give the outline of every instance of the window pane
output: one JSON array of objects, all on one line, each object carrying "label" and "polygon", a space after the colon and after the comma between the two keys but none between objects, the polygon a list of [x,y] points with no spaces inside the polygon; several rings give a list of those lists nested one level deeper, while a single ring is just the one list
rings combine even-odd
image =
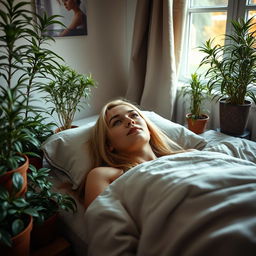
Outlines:
[{"label": "window pane", "polygon": [[206,40],[215,38],[215,43],[223,45],[224,43],[224,37],[227,17],[226,12],[212,12],[210,13],[200,13],[192,14],[189,40],[188,63],[188,76],[197,69],[199,64],[203,57],[202,53],[198,51],[198,47],[205,43]]},{"label": "window pane", "polygon": [[[248,19],[249,19],[254,16],[256,15],[256,10],[252,10],[248,12]],[[256,22],[256,18],[252,19],[255,21],[253,22]]]},{"label": "window pane", "polygon": [[[256,15],[256,10],[250,10],[252,11],[248,11],[248,19],[249,19],[254,16]],[[253,25],[251,28],[252,33],[254,31],[256,31],[256,25]],[[256,23],[256,17],[254,17],[253,20],[254,23]]]},{"label": "window pane", "polygon": [[191,0],[191,6],[196,7],[210,7],[223,6],[227,6],[228,4],[228,0]]},{"label": "window pane", "polygon": [[248,3],[249,4],[256,4],[256,0],[249,0]]}]

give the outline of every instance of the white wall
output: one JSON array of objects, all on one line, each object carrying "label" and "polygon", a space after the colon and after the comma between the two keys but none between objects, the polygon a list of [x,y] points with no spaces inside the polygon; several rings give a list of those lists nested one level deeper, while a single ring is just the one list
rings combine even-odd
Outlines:
[{"label": "white wall", "polygon": [[75,120],[98,113],[102,106],[109,100],[120,96],[124,96],[126,91],[128,78],[128,69],[129,63],[134,12],[136,0],[87,0],[87,10],[88,36],[80,36],[56,38],[56,42],[52,45],[51,49],[64,58],[66,63],[81,73],[91,73],[93,77],[97,82],[97,88],[93,89],[91,97],[89,101],[90,106],[76,114]]},{"label": "white wall", "polygon": [[[99,113],[102,106],[111,99],[125,96],[128,82],[129,63],[131,47],[134,17],[137,0],[85,0],[87,11],[88,36],[58,37],[55,38],[55,43],[52,43],[49,47],[64,59],[68,65],[75,69],[80,73],[87,74],[91,73],[93,78],[97,81],[97,88],[93,89],[91,96],[88,102],[89,106],[77,113],[74,120],[76,120]],[[45,103],[42,99],[43,94],[37,93],[35,98],[40,101],[36,104],[45,107]]]}]

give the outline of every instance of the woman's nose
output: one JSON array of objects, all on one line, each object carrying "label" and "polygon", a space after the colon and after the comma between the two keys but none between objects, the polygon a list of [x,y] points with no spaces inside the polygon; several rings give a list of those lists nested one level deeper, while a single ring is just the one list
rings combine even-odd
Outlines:
[{"label": "woman's nose", "polygon": [[128,117],[126,120],[126,126],[129,127],[130,127],[130,126],[135,124],[135,121],[132,119]]}]

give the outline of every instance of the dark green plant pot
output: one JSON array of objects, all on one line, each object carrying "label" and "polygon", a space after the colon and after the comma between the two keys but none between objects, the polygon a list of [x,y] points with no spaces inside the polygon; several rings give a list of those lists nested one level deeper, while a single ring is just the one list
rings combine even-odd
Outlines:
[{"label": "dark green plant pot", "polygon": [[249,113],[251,105],[251,102],[246,100],[245,103],[246,104],[238,105],[228,103],[227,104],[225,99],[221,99],[219,102],[219,106],[220,126],[220,131],[227,134],[232,135],[240,135],[244,133],[246,125],[247,125]]}]

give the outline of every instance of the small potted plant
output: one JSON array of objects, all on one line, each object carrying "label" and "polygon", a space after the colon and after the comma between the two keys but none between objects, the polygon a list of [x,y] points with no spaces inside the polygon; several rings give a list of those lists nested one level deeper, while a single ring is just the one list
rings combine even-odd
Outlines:
[{"label": "small potted plant", "polygon": [[[37,207],[33,207],[28,203],[24,197],[19,197],[15,196],[14,197],[15,193],[11,193],[3,187],[0,186],[0,250],[2,255],[24,255],[28,256],[30,251],[30,235],[32,228],[32,217],[38,217]],[[19,173],[15,173],[13,177],[13,190],[17,192],[21,189],[23,181],[22,177]]]},{"label": "small potted plant", "polygon": [[203,133],[205,130],[208,119],[209,121],[209,116],[204,113],[203,114],[201,109],[203,100],[207,97],[208,92],[206,84],[205,84],[201,81],[200,76],[196,72],[192,74],[191,75],[190,86],[183,87],[182,92],[183,96],[188,95],[190,96],[190,113],[186,114],[186,119],[188,124],[188,128],[192,131],[197,134]]},{"label": "small potted plant", "polygon": [[50,112],[52,115],[55,111],[57,114],[60,126],[58,131],[69,129],[72,127],[72,122],[73,122],[76,111],[80,111],[83,106],[82,106],[80,102],[82,98],[86,99],[89,95],[91,91],[91,87],[96,85],[91,76],[86,76],[78,73],[73,69],[65,65],[61,65],[57,70],[51,82],[47,85],[42,86],[41,90],[48,94],[44,97],[47,103],[48,101],[54,105],[50,108]]},{"label": "small potted plant", "polygon": [[225,45],[213,45],[214,40],[209,39],[202,47],[199,47],[200,51],[206,54],[199,65],[207,67],[206,76],[208,79],[208,88],[213,95],[219,99],[220,119],[220,130],[225,133],[233,135],[239,135],[243,134],[247,123],[249,111],[251,106],[251,102],[248,98],[256,103],[256,35],[254,17],[253,17],[248,20],[241,19],[237,21],[232,21],[233,32],[229,35],[226,35],[227,39]]},{"label": "small potted plant", "polygon": [[32,246],[35,248],[42,246],[48,243],[53,240],[56,236],[58,228],[58,214],[60,210],[70,211],[74,213],[76,211],[77,207],[75,200],[71,197],[62,193],[53,191],[53,184],[50,180],[50,176],[49,175],[50,169],[46,168],[40,168],[38,171],[34,166],[30,166],[30,171],[28,174],[28,190],[26,194],[27,200],[30,205],[38,209],[38,215],[34,219],[34,224],[32,232]]}]

